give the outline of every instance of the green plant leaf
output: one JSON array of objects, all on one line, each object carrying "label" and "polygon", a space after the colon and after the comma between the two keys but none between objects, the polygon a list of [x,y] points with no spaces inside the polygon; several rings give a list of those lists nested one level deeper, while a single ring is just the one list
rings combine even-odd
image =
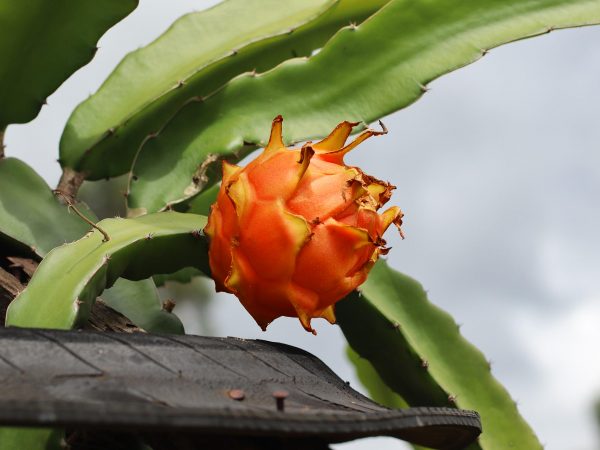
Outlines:
[{"label": "green plant leaf", "polygon": [[[58,202],[45,181],[32,169],[23,162],[14,158],[0,159],[0,235],[17,249],[22,246],[28,248],[42,258],[53,248],[80,238],[91,229],[90,225],[74,214],[69,212],[67,207]],[[149,331],[178,333],[183,331],[183,327],[177,317],[162,310],[155,288],[151,280],[135,282],[120,279],[113,287],[105,291],[103,295],[104,300],[114,309],[125,315],[137,325]],[[97,217],[81,203],[77,206],[89,219],[95,222]]]},{"label": "green plant leaf", "polygon": [[594,405],[594,416],[596,424],[597,430],[600,431],[600,399],[597,399]]},{"label": "green plant leaf", "polygon": [[124,174],[123,176],[94,181],[84,181],[77,192],[77,198],[85,203],[92,209],[99,219],[114,217],[119,216],[124,218],[127,214],[125,194],[127,190],[128,177]]},{"label": "green plant leaf", "polygon": [[360,382],[368,391],[371,399],[387,407],[397,409],[410,407],[404,399],[385,384],[371,363],[357,353],[349,346],[346,350],[347,357],[354,366],[356,371],[357,376]]},{"label": "green plant leaf", "polygon": [[148,140],[139,151],[133,170],[136,176],[130,183],[129,205],[136,211],[156,211],[191,197],[218,180],[219,174],[216,155],[230,158],[243,150],[245,145],[263,146],[267,140],[272,119],[280,113],[285,118],[284,141],[295,142],[325,135],[342,120],[369,122],[411,104],[421,96],[427,83],[439,76],[477,60],[490,49],[504,43],[548,32],[553,29],[600,23],[600,3],[596,0],[489,0],[431,1],[393,0],[359,26],[342,29],[315,55],[308,59],[291,59],[261,75],[244,74],[236,78],[202,103],[189,103],[165,126],[156,138]]},{"label": "green plant leaf", "polygon": [[[72,241],[82,236],[89,230],[90,226],[77,216],[69,212],[67,207],[63,205],[56,199],[48,185],[35,171],[22,161],[14,158],[2,158],[0,162],[0,235],[3,235],[28,247],[39,256],[44,256],[53,248],[66,242]],[[90,215],[89,210],[85,213]]]},{"label": "green plant leaf", "polygon": [[336,307],[336,315],[339,323],[351,347],[361,356],[367,359],[376,367],[385,383],[411,406],[437,406],[450,407],[454,405],[448,400],[449,393],[444,390],[425,368],[425,358],[412,347],[403,333],[399,333],[386,317],[382,315],[378,308],[362,298],[356,292],[349,295],[347,299],[339,303]]},{"label": "green plant leaf", "polygon": [[[489,364],[481,352],[461,336],[457,325],[448,314],[429,302],[426,293],[418,282],[392,269],[383,261],[379,261],[372,270],[368,279],[360,288],[361,296],[347,299],[339,303],[336,310],[338,321],[348,341],[356,352],[371,363],[388,386],[398,393],[412,406],[421,405],[425,402],[432,406],[445,404],[449,399],[460,408],[476,410],[481,416],[483,432],[479,439],[479,444],[483,450],[497,450],[510,448],[539,449],[543,448],[530,427],[520,415],[514,402],[506,391],[492,375]],[[412,391],[418,380],[413,375],[419,371],[428,380],[429,390]]]},{"label": "green plant leaf", "polygon": [[50,94],[54,91],[76,70],[89,62],[95,54],[97,41],[107,30],[126,16],[137,6],[137,0],[106,0],[84,1],[56,0],[26,0],[12,1],[3,1],[0,9],[0,90],[0,131],[11,123],[22,123],[33,120]]},{"label": "green plant leaf", "polygon": [[[208,216],[210,212],[210,207],[216,200],[220,188],[220,184],[215,184],[187,202],[176,205],[175,210],[183,212]],[[184,284],[191,282],[194,277],[201,276],[204,274],[197,269],[188,267],[174,273],[158,275],[152,276],[156,286],[164,286],[167,281],[177,282]]]},{"label": "green plant leaf", "polygon": [[8,427],[2,427],[0,430],[0,450],[62,450],[60,440],[63,435],[62,430],[43,428],[30,428]]},{"label": "green plant leaf", "polygon": [[[368,391],[370,398],[375,401],[390,408],[397,409],[406,408],[410,406],[396,393],[392,390],[383,382],[374,368],[366,359],[360,357],[351,347],[347,347],[347,357],[354,366],[360,382]],[[415,444],[408,444],[415,450],[429,450],[425,447],[419,446]]]},{"label": "green plant leaf", "polygon": [[154,282],[156,286],[160,287],[164,286],[166,282],[175,282],[179,283],[184,284],[191,282],[193,278],[204,275],[201,271],[192,267],[187,267],[176,272],[169,274],[165,274],[155,275],[152,277]]},{"label": "green plant leaf", "polygon": [[78,106],[68,121],[61,140],[61,163],[86,173],[88,180],[128,173],[136,151],[144,139],[161,128],[184,103],[193,98],[201,98],[210,94],[236,75],[254,70],[265,71],[293,56],[304,56],[322,45],[341,27],[352,21],[363,20],[389,0],[287,0],[284,8],[279,0],[228,0],[208,10],[186,15],[180,19],[165,33],[151,44],[126,56],[97,93]]},{"label": "green plant leaf", "polygon": [[80,325],[86,321],[95,298],[120,277],[132,280],[143,280],[154,274],[174,272],[184,267],[193,266],[209,274],[207,259],[207,243],[201,231],[207,221],[204,216],[169,212],[149,215],[134,219],[105,219],[97,224],[111,237],[104,243],[102,234],[95,230],[79,240],[53,249],[42,261],[27,287],[8,307],[6,325],[29,327],[69,329]]},{"label": "green plant leaf", "polygon": [[[218,193],[220,189],[220,184],[216,184],[203,191],[198,195],[192,198],[187,202],[182,205],[186,208],[185,212],[188,212],[196,214],[207,215],[207,217],[210,212],[210,208],[212,204],[216,201]],[[177,205],[178,208],[181,205]]]},{"label": "green plant leaf", "polygon": [[177,316],[163,309],[161,300],[159,296],[154,282],[150,279],[135,281],[119,278],[111,288],[104,291],[101,296],[102,300],[109,306],[123,314],[138,326],[149,332],[155,333],[178,334],[184,334],[184,329],[182,324]]}]

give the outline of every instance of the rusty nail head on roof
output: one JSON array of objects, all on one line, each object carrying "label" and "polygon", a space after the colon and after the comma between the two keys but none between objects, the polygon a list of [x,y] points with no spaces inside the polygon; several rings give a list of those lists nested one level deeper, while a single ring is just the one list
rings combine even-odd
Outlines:
[{"label": "rusty nail head on roof", "polygon": [[286,398],[287,398],[289,394],[287,391],[283,390],[273,391],[272,396],[275,398],[276,402],[276,406],[278,411],[284,411],[284,402]]},{"label": "rusty nail head on roof", "polygon": [[245,394],[243,390],[239,389],[230,389],[228,393],[229,397],[234,400],[239,401],[240,401],[244,400],[245,396]]}]

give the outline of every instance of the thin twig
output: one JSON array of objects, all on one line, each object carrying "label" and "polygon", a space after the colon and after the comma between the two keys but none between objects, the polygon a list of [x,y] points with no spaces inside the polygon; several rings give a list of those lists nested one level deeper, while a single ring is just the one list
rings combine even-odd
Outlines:
[{"label": "thin twig", "polygon": [[383,134],[387,134],[388,133],[388,129],[387,128],[381,120],[378,121],[378,122],[381,128],[382,128],[382,132]]},{"label": "thin twig", "polygon": [[78,210],[73,201],[71,197],[67,194],[57,189],[52,192],[56,195],[60,195],[68,205],[69,210],[73,210],[79,217],[94,228],[98,230],[104,237],[102,241],[106,242],[110,240],[109,234],[96,224],[90,220]]}]

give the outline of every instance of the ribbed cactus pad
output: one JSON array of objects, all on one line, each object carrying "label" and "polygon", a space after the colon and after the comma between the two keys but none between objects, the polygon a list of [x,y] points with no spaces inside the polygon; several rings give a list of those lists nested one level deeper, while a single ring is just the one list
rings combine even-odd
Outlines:
[{"label": "ribbed cactus pad", "polygon": [[40,256],[44,256],[54,247],[79,238],[89,230],[90,226],[74,214],[69,212],[67,206],[61,204],[43,179],[30,167],[25,163],[15,158],[0,159],[0,243],[3,236],[19,243],[30,251]]},{"label": "ribbed cactus pad", "polygon": [[135,281],[119,278],[112,287],[104,291],[101,295],[102,300],[109,306],[124,315],[137,326],[148,332],[161,333],[184,334],[184,329],[183,325],[177,316],[164,309],[155,284],[152,279]]},{"label": "ribbed cactus pad", "polygon": [[600,23],[600,2],[587,0],[466,0],[453,3],[450,9],[447,1],[394,0],[382,8],[362,24],[342,29],[315,55],[308,59],[292,59],[263,74],[240,76],[201,103],[190,103],[168,122],[156,139],[149,140],[140,150],[133,171],[136,176],[131,183],[130,206],[152,212],[196,194],[206,183],[199,174],[208,176],[211,184],[216,181],[215,156],[233,158],[248,145],[265,145],[268,135],[265,130],[274,116],[281,114],[289,125],[284,136],[286,144],[322,136],[343,120],[369,123],[416,101],[426,90],[425,85],[435,78],[479,59],[490,49],[504,43],[544,33],[560,28]]},{"label": "ribbed cactus pad", "polygon": [[363,358],[371,363],[383,381],[411,406],[431,405],[456,407],[476,410],[481,416],[484,431],[478,442],[482,450],[503,450],[508,448],[541,449],[541,445],[532,430],[519,413],[515,402],[491,373],[490,365],[481,352],[461,336],[458,325],[448,314],[431,303],[421,285],[414,280],[392,269],[383,261],[379,261],[372,270],[369,278],[360,288],[361,296],[353,296],[339,303],[336,309],[339,324],[351,347]]},{"label": "ribbed cactus pad", "polygon": [[144,216],[134,219],[105,219],[97,224],[109,235],[110,240],[104,241],[103,235],[97,230],[72,243],[55,248],[44,258],[27,287],[9,306],[6,323],[12,326],[69,329],[86,321],[95,298],[121,277],[133,280],[142,280],[154,274],[169,273],[191,265],[208,273],[206,241],[201,231],[207,221],[204,216],[168,212]]},{"label": "ribbed cactus pad", "polygon": [[360,22],[390,0],[287,0],[284,5],[278,0],[230,0],[203,11],[189,14],[181,18],[166,32],[151,44],[126,56],[100,89],[75,109],[66,126],[61,141],[61,164],[86,172],[89,179],[120,175],[129,171],[136,151],[147,136],[156,132],[188,101],[200,101],[240,74],[255,71],[265,71],[292,57],[308,56],[315,49],[320,47],[340,28],[352,21]]},{"label": "ribbed cactus pad", "polygon": [[56,89],[74,72],[93,58],[97,49],[97,41],[111,27],[131,12],[137,5],[137,0],[105,0],[83,1],[57,0],[21,0],[17,1],[3,1],[0,8],[0,89],[0,131],[11,123],[26,123],[35,117],[50,94]]}]

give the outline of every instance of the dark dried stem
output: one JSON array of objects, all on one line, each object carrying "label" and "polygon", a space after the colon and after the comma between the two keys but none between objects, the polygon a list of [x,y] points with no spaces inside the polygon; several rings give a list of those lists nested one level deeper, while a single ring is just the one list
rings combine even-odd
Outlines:
[{"label": "dark dried stem", "polygon": [[377,121],[382,129],[382,134],[386,134],[388,133],[388,129],[387,128],[381,120]]},{"label": "dark dried stem", "polygon": [[166,299],[163,303],[162,305],[162,309],[170,313],[172,313],[176,305],[176,302],[172,299]]},{"label": "dark dried stem", "polygon": [[[68,195],[68,197],[72,199],[76,198],[79,189],[85,179],[85,175],[72,169],[68,167],[64,167],[62,174],[57,187],[57,190]],[[65,200],[67,199],[62,198],[61,201]]]},{"label": "dark dried stem", "polygon": [[89,219],[78,210],[73,201],[72,197],[68,194],[57,189],[53,191],[53,193],[63,199],[68,206],[70,210],[74,211],[79,217],[91,226],[99,231],[103,236],[103,242],[106,242],[110,240],[110,237],[107,232],[100,227]]},{"label": "dark dried stem", "polygon": [[[107,305],[98,297],[93,305],[89,319],[84,328],[97,331],[107,331],[133,333],[134,332],[144,332],[144,330],[138,327],[127,318],[111,308]],[[11,301],[20,293],[24,290],[27,279],[34,274],[21,267],[26,280],[22,282],[19,277],[12,274],[0,267],[0,326],[5,323],[6,311]],[[34,268],[34,263],[33,261],[30,268]],[[7,258],[10,259],[20,259],[18,258]]]},{"label": "dark dried stem", "polygon": [[111,308],[107,305],[99,298],[97,298],[92,309],[89,319],[84,328],[97,331],[106,332],[106,331],[132,333],[137,332],[144,332],[144,330],[138,327],[127,318]]},{"label": "dark dried stem", "polygon": [[0,324],[4,324],[7,309],[9,304],[16,295],[18,295],[24,288],[18,278],[0,267]]}]

